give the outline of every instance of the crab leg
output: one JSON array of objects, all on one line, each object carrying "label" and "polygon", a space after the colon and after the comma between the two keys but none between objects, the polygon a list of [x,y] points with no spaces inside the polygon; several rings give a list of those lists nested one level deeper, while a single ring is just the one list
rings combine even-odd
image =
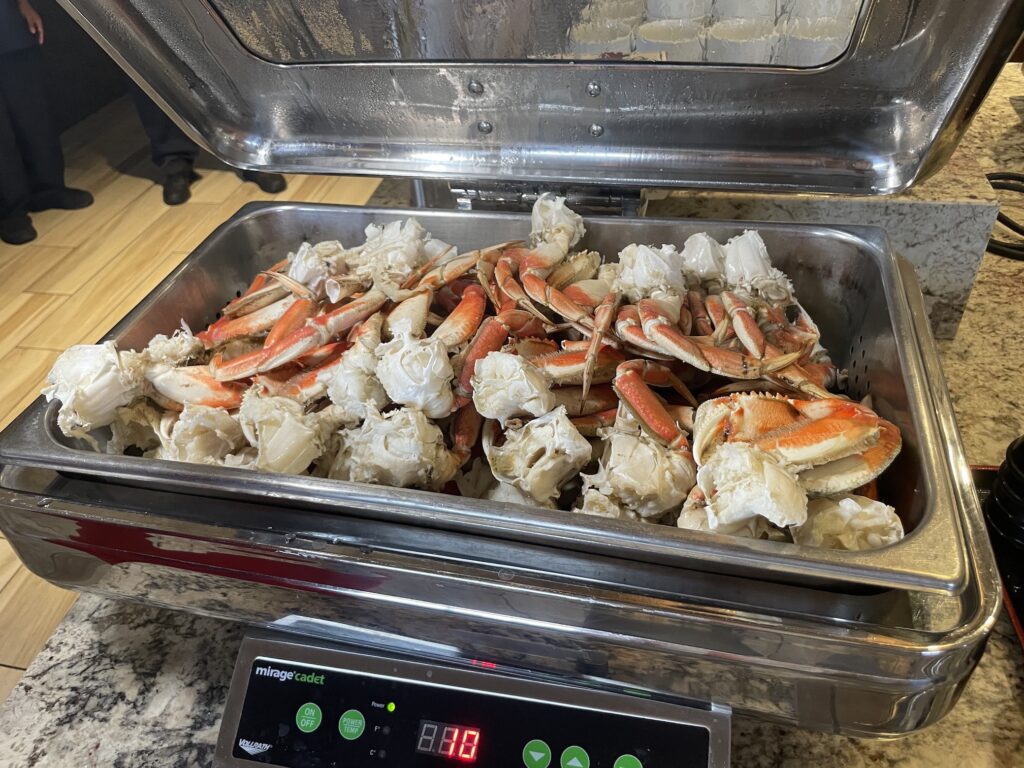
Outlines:
[{"label": "crab leg", "polygon": [[651,390],[645,380],[652,365],[644,360],[631,360],[623,363],[618,366],[612,385],[621,400],[641,424],[644,430],[663,443],[671,450],[677,451],[692,459],[686,436],[673,416],[668,412],[658,396]]},{"label": "crab leg", "polygon": [[524,309],[542,320],[547,322],[547,317],[540,312],[526,293],[520,283],[516,281],[516,274],[520,260],[524,260],[525,249],[511,249],[503,254],[494,267],[494,276],[498,289]]},{"label": "crab leg", "polygon": [[482,288],[475,284],[469,284],[464,290],[461,301],[442,323],[435,330],[431,337],[439,339],[450,349],[463,343],[472,337],[481,324],[486,308],[487,300]]},{"label": "crab leg", "polygon": [[534,301],[548,308],[573,323],[577,323],[587,329],[593,330],[593,319],[584,307],[572,300],[562,291],[547,284],[543,278],[536,272],[525,272],[521,269],[520,276],[524,290]]},{"label": "crab leg", "polygon": [[319,308],[319,302],[311,298],[298,298],[286,311],[270,330],[264,343],[264,348],[269,348],[286,336],[302,327],[305,322],[316,314]]},{"label": "crab leg", "polygon": [[704,301],[699,292],[695,290],[690,290],[687,295],[687,305],[692,317],[693,325],[692,331],[695,331],[695,335],[704,336],[710,336],[714,330]]},{"label": "crab leg", "polygon": [[400,286],[403,289],[410,289],[416,287],[423,277],[455,250],[455,246],[450,246],[433,257],[412,272]]},{"label": "crab leg", "polygon": [[293,375],[280,384],[272,378],[276,371],[258,376],[256,381],[272,394],[292,398],[304,404],[319,398],[326,393],[328,384],[333,373],[342,363],[344,353],[351,345],[348,341],[325,346],[331,348],[330,355],[318,365]]},{"label": "crab leg", "polygon": [[479,438],[484,419],[478,411],[471,404],[458,410],[452,422],[452,452],[461,468],[468,461]]},{"label": "crab leg", "polygon": [[474,268],[482,258],[487,258],[496,251],[500,251],[515,243],[509,242],[492,246],[482,250],[475,250],[463,255],[457,256],[442,263],[427,272],[414,287],[436,289],[448,284],[458,279]]},{"label": "crab leg", "polygon": [[547,282],[555,288],[564,290],[567,286],[591,279],[597,273],[601,260],[600,254],[594,251],[581,251],[572,255],[552,270],[548,277]]},{"label": "crab leg", "polygon": [[232,300],[222,309],[222,316],[238,316],[254,311],[274,302],[287,295],[287,288],[279,284],[271,282],[267,274],[280,272],[288,267],[291,262],[286,258],[273,265],[267,270],[258,273],[244,293],[239,297]]},{"label": "crab leg", "polygon": [[765,356],[766,348],[766,339],[758,324],[753,311],[741,298],[731,291],[724,291],[721,295],[722,301],[737,337],[749,353],[757,359],[761,359]]},{"label": "crab leg", "polygon": [[582,394],[582,387],[569,386],[554,388],[551,393],[555,396],[556,405],[565,405],[569,417],[586,416],[613,408],[618,404],[618,398],[613,389],[607,385],[603,385],[592,388],[587,396]]},{"label": "crab leg", "polygon": [[682,334],[676,322],[655,302],[646,299],[640,301],[638,308],[644,335],[658,344],[661,350],[701,370],[733,378],[755,379],[789,366],[799,358],[799,353],[784,355],[763,361],[757,360],[734,350],[723,349],[702,341],[706,337],[688,337]]},{"label": "crab leg", "polygon": [[510,336],[546,336],[544,326],[537,318],[522,310],[508,310],[497,315],[487,318],[481,325],[466,352],[456,388],[456,408],[461,408],[470,402],[473,389],[471,381],[474,374],[477,362],[491,352],[499,350]]},{"label": "crab leg", "polygon": [[600,429],[611,427],[615,424],[618,412],[618,406],[592,414],[570,418],[571,422],[584,437],[598,437]]},{"label": "crab leg", "polygon": [[642,329],[639,311],[635,305],[626,305],[620,309],[617,315],[615,324],[616,332],[621,339],[646,354],[663,354],[663,350],[655,343],[646,337]]},{"label": "crab leg", "polygon": [[416,338],[422,337],[425,330],[430,307],[433,302],[433,291],[429,289],[417,289],[413,294],[400,302],[388,312],[384,322],[384,329],[385,335],[393,338],[403,333],[407,333]]},{"label": "crab leg", "polygon": [[150,395],[160,402],[170,401],[179,404],[191,404],[232,409],[239,407],[244,393],[247,387],[242,384],[231,382],[224,383],[216,380],[210,373],[208,366],[204,365],[175,367],[161,364],[157,364],[150,367],[145,374]]},{"label": "crab leg", "polygon": [[[581,384],[587,366],[588,352],[583,350],[571,350],[552,353],[529,359],[529,361],[546,374],[552,381],[562,385]],[[623,355],[605,344],[598,351],[591,379],[593,383],[605,383],[611,380],[614,375],[615,369],[624,359]]]},{"label": "crab leg", "polygon": [[270,347],[234,359],[218,367],[215,374],[219,381],[228,381],[243,378],[271,370],[294,360],[319,347],[379,310],[388,299],[382,291],[372,290],[364,295],[332,311],[324,313],[306,321],[304,326]]},{"label": "crab leg", "polygon": [[605,297],[594,311],[594,328],[591,336],[583,375],[581,399],[586,399],[590,389],[599,351],[602,346],[601,342],[616,315],[616,310],[621,297],[619,291],[609,291]]},{"label": "crab leg", "polygon": [[223,317],[195,336],[202,342],[207,350],[236,339],[259,335],[270,331],[298,299],[292,295],[287,295],[273,303],[241,316],[231,318]]}]

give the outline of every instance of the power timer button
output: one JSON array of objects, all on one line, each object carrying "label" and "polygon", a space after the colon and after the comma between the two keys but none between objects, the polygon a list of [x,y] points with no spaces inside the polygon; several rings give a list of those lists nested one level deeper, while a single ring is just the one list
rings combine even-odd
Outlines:
[{"label": "power timer button", "polygon": [[322,712],[320,708],[316,703],[309,702],[302,705],[296,713],[295,720],[297,727],[304,733],[312,733],[320,726],[322,719]]},{"label": "power timer button", "polygon": [[641,761],[633,755],[629,754],[625,754],[617,758],[613,765],[613,768],[643,768]]},{"label": "power timer button", "polygon": [[524,765],[528,768],[547,768],[550,764],[552,756],[551,750],[547,743],[539,739],[535,739],[528,742],[525,746],[522,753],[522,758]]}]

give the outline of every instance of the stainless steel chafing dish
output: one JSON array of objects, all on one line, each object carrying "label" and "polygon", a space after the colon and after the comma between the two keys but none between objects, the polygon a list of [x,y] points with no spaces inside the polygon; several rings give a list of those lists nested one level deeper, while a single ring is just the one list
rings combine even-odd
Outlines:
[{"label": "stainless steel chafing dish", "polygon": [[[763,225],[772,256],[790,273],[840,363],[850,367],[854,395],[871,391],[881,413],[901,425],[908,447],[885,493],[898,504],[912,533],[897,547],[854,556],[602,521],[585,525],[568,516],[421,493],[97,455],[56,435],[52,411],[39,401],[0,437],[0,526],[28,567],[54,583],[327,638],[464,659],[483,658],[590,686],[608,686],[728,705],[737,712],[855,735],[896,735],[924,726],[948,712],[977,661],[998,609],[998,581],[912,268],[888,251],[883,233],[869,228]],[[302,4],[129,0],[67,0],[68,10],[197,138],[234,165],[282,170],[410,175],[481,184],[599,184],[613,189],[668,184],[882,193],[899,190],[935,169],[949,154],[1021,27],[1024,1],[997,0],[980,9],[940,0],[853,3],[837,48],[808,61],[779,58],[799,30],[779,0],[775,21],[763,20],[758,45],[728,49],[714,42],[718,0],[698,27],[699,48],[637,51],[642,18],[623,40],[591,40],[601,3],[500,0],[477,4],[359,3]],[[123,346],[139,346],[184,318],[198,326],[255,271],[304,238],[352,238],[366,223],[410,212],[257,204],[231,218],[111,333]],[[699,229],[724,238],[738,229],[726,223],[594,218],[587,221],[590,246],[611,254],[630,241],[678,242]],[[523,232],[523,219],[505,214],[419,211],[427,229],[465,248]],[[492,30],[503,19],[516,19],[498,44]]]}]

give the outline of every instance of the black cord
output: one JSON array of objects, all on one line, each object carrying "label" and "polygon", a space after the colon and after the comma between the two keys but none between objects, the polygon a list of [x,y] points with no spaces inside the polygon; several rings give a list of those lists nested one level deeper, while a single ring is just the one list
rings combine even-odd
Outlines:
[{"label": "black cord", "polygon": [[[1024,194],[1024,174],[1013,172],[996,172],[985,175],[994,189],[1016,192]],[[1024,262],[1024,243],[1015,242],[997,239],[993,236],[989,239],[987,251],[996,255]],[[1015,234],[1024,237],[1024,227],[1004,213],[1000,211],[997,215],[997,222]]]}]

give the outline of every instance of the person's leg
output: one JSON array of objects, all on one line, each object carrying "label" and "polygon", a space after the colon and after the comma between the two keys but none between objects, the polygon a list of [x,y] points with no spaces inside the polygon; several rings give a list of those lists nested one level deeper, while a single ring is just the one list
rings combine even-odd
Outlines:
[{"label": "person's leg", "polygon": [[164,168],[169,162],[176,161],[193,165],[200,151],[196,144],[183,133],[178,127],[149,97],[139,86],[131,82],[130,90],[141,122],[150,142],[153,162],[159,167]]},{"label": "person's leg", "polygon": [[[24,168],[20,150],[11,121],[10,111],[1,86],[0,89],[0,239],[11,244],[21,244],[31,241],[37,236],[27,212],[27,206],[29,198],[28,178]],[[0,72],[3,72],[6,56],[0,56]]]},{"label": "person's leg", "polygon": [[8,109],[10,121],[23,161],[28,183],[29,198],[26,204],[30,212],[55,208],[78,209],[92,204],[92,197],[88,192],[66,188],[64,182],[64,162],[58,134],[55,129],[45,97],[41,56],[37,46],[5,54],[0,83]]},{"label": "person's leg", "polygon": [[129,88],[140,120],[149,139],[153,162],[163,171],[164,202],[169,205],[177,205],[189,200],[191,184],[199,178],[194,171],[194,164],[200,150],[149,97],[139,86],[132,82]]}]

